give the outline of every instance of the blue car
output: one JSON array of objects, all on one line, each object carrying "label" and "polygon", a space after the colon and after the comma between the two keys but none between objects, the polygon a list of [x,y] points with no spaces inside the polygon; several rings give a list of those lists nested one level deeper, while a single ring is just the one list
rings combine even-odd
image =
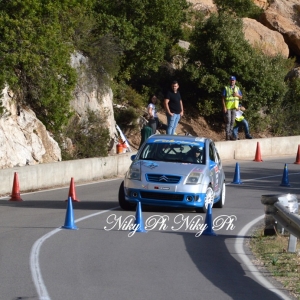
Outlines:
[{"label": "blue car", "polygon": [[225,176],[220,157],[213,141],[207,138],[202,137],[171,135],[151,135],[146,141],[140,149],[137,154],[132,156],[132,162],[119,189],[119,204],[123,210],[132,210],[138,202],[145,205],[189,208],[201,213],[206,212],[209,202],[216,207],[222,208],[225,203]]}]

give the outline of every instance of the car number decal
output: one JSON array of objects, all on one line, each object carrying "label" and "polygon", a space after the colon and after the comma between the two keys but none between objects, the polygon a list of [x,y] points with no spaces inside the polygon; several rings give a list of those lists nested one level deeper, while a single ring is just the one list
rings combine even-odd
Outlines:
[{"label": "car number decal", "polygon": [[174,139],[156,139],[152,142],[155,143],[174,143],[179,145],[183,144],[199,146],[200,147],[204,147],[204,145],[199,145],[199,142],[204,142],[204,139],[199,138],[195,138],[195,142],[187,141],[177,141],[179,140],[175,141]]},{"label": "car number decal", "polygon": [[202,173],[204,170],[202,168],[196,167],[192,170],[194,171],[198,171],[196,172]]},{"label": "car number decal", "polygon": [[170,190],[170,187],[166,187],[154,186],[154,189],[165,190]]}]

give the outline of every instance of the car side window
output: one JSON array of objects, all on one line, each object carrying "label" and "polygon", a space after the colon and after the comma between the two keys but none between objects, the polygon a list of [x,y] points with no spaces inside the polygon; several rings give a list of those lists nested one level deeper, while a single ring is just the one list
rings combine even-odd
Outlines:
[{"label": "car side window", "polygon": [[211,143],[212,146],[214,150],[215,155],[214,153],[215,161],[217,163],[219,163],[220,159],[218,152],[214,144],[215,143]]},{"label": "car side window", "polygon": [[210,160],[215,162],[216,161],[214,148],[212,144],[210,142],[209,149],[209,156]]},{"label": "car side window", "polygon": [[217,161],[220,165],[221,164],[221,160],[218,152],[216,148],[215,149]]}]

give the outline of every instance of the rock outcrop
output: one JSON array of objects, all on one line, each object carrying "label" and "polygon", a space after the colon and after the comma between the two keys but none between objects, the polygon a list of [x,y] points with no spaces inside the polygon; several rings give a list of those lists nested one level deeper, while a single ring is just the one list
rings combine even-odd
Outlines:
[{"label": "rock outcrop", "polygon": [[282,34],[286,42],[293,54],[300,56],[300,5],[299,0],[288,0],[290,1],[282,0],[274,0],[261,16],[260,21],[263,24],[267,27]]},{"label": "rock outcrop", "polygon": [[284,57],[288,59],[289,53],[289,47],[285,42],[283,36],[279,33],[268,28],[257,21],[253,19],[243,18],[243,25],[245,37],[253,47],[256,47],[262,50],[266,55],[273,56],[280,54]]},{"label": "rock outcrop", "polygon": [[32,164],[60,161],[61,159],[61,151],[56,141],[52,138],[44,125],[37,118],[34,112],[27,108],[23,108],[19,109],[10,96],[7,87],[3,91],[2,103],[4,110],[2,117],[0,119],[0,169],[17,166],[34,165]]},{"label": "rock outcrop", "polygon": [[286,76],[286,79],[300,78],[300,65],[298,64],[296,64],[294,68],[289,72],[288,73]]},{"label": "rock outcrop", "polygon": [[209,15],[210,13],[217,12],[217,8],[213,1],[214,0],[188,0],[188,2],[192,4],[192,9],[194,10],[198,10],[202,12],[206,15]]},{"label": "rock outcrop", "polygon": [[[2,104],[4,108],[4,112],[0,118],[0,169],[5,168],[10,168],[16,166],[34,165],[35,164],[61,161],[61,150],[58,144],[46,129],[46,128],[38,119],[33,111],[28,108],[19,108],[13,100],[13,95],[6,87],[3,91]],[[114,138],[116,131],[113,110],[112,92],[109,88],[106,92],[99,92],[97,85],[93,79],[89,77],[85,70],[84,66],[86,62],[84,56],[77,54],[72,57],[72,63],[73,67],[77,68],[79,77],[76,88],[74,92],[74,99],[70,102],[71,106],[75,111],[79,119],[86,118],[88,110],[96,111],[106,115],[106,125],[110,132],[112,142],[111,144],[112,154],[114,151]],[[66,140],[66,144],[72,145],[71,140]]]},{"label": "rock outcrop", "polygon": [[106,126],[109,130],[112,142],[111,145],[111,149],[114,150],[113,146],[113,142],[116,132],[116,123],[114,118],[113,105],[113,95],[111,89],[105,88],[100,89],[95,79],[87,71],[87,63],[86,58],[79,53],[77,53],[72,56],[71,61],[72,66],[78,71],[78,79],[76,87],[74,93],[74,98],[70,103],[79,118],[82,119],[86,118],[88,110],[90,110],[106,116]]},{"label": "rock outcrop", "polygon": [[259,7],[263,9],[266,9],[269,5],[268,0],[253,0],[254,4],[255,4]]}]

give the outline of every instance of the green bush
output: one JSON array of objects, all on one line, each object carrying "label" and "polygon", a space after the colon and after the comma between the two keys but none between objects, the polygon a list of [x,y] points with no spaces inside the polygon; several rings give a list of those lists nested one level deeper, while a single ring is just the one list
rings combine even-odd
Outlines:
[{"label": "green bush", "polygon": [[261,14],[264,10],[258,7],[258,6],[254,4],[253,0],[214,0],[214,2],[217,6],[219,11],[226,11],[230,13],[235,13],[237,17],[243,18],[247,17],[249,18],[258,19]]},{"label": "green bush", "polygon": [[135,129],[137,126],[137,120],[139,116],[136,110],[132,107],[128,107],[127,109],[114,109],[114,115],[116,122],[120,127],[123,130],[131,129]]},{"label": "green bush", "polygon": [[65,136],[71,139],[73,146],[72,151],[63,146],[62,138],[59,139],[61,145],[62,151],[62,156],[63,160],[72,159],[78,159],[96,157],[104,157],[108,155],[108,151],[110,139],[109,130],[106,125],[107,116],[105,112],[101,112],[88,111],[87,115],[87,119],[81,122],[79,121],[78,117],[73,117],[69,124],[65,128],[63,132],[64,140],[65,142]]},{"label": "green bush", "polygon": [[141,108],[145,106],[146,102],[143,96],[141,95],[131,87],[130,86],[125,84],[126,83],[118,83],[120,84],[115,84],[114,91],[114,101],[115,103],[136,108]]}]

